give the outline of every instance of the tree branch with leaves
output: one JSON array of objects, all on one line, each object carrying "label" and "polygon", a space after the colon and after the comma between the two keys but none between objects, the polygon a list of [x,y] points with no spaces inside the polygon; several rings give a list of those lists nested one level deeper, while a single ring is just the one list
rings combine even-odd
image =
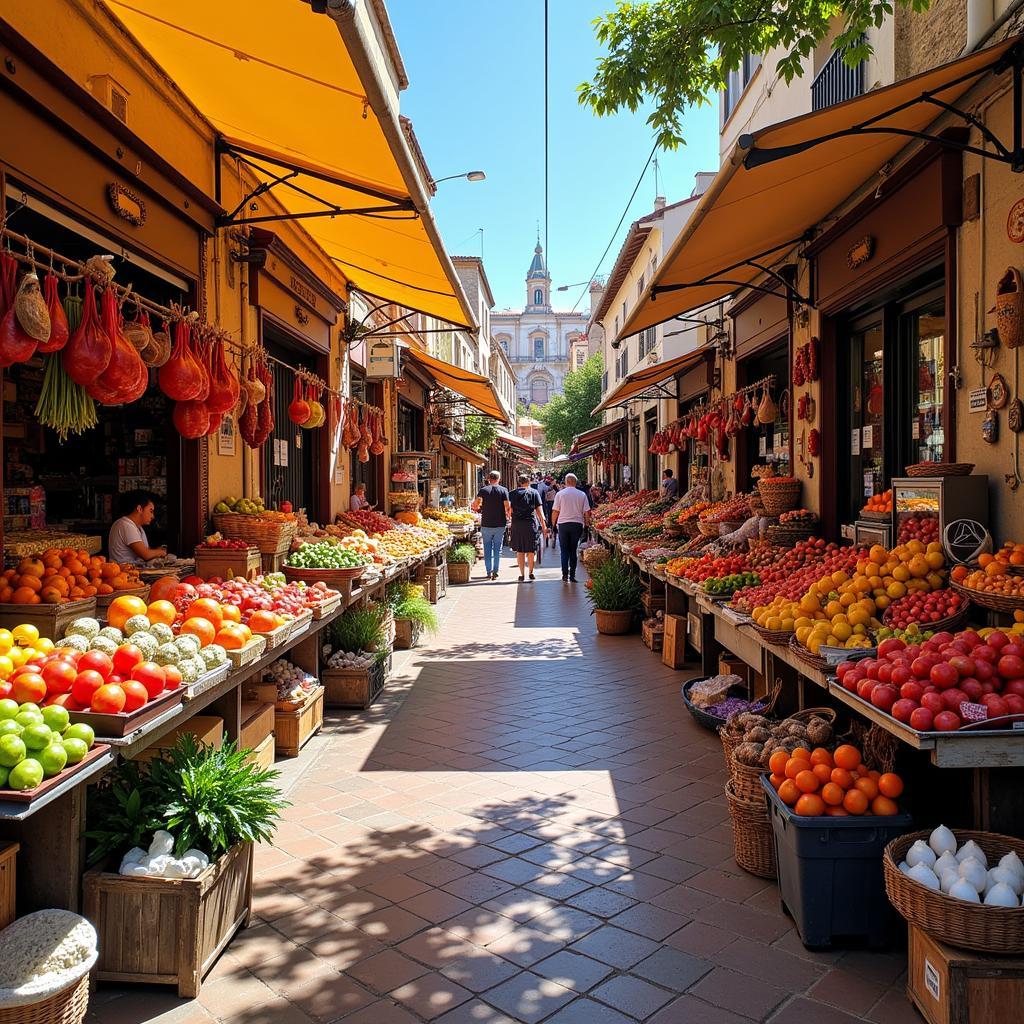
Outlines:
[{"label": "tree branch with leaves", "polygon": [[570,449],[574,438],[579,434],[601,423],[600,415],[594,416],[591,411],[601,402],[602,387],[603,361],[600,354],[596,353],[577,369],[566,374],[563,383],[563,394],[554,396],[545,406],[533,407],[535,416],[543,425],[545,437],[545,447],[551,450],[560,444],[566,452]]},{"label": "tree branch with leaves", "polygon": [[857,66],[873,52],[864,35],[870,27],[880,27],[897,5],[919,12],[927,9],[930,0],[773,0],[635,0],[620,0],[614,10],[594,21],[597,39],[607,52],[598,61],[594,78],[578,86],[579,102],[603,117],[625,109],[635,113],[650,100],[655,107],[647,119],[661,148],[674,149],[685,142],[683,116],[688,108],[707,104],[726,87],[729,73],[740,68],[745,56],[782,51],[774,70],[786,84],[805,73],[811,53],[829,37],[834,18],[840,21],[840,29],[830,43],[849,66]]}]

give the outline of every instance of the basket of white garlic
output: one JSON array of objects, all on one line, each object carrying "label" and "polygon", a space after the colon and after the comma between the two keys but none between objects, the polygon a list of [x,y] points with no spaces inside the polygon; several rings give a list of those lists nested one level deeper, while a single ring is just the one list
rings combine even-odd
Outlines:
[{"label": "basket of white garlic", "polygon": [[280,710],[288,710],[302,705],[310,694],[320,684],[317,678],[284,658],[280,658],[266,669],[264,679],[277,687],[276,707]]},{"label": "basket of white garlic", "polygon": [[209,858],[204,852],[197,849],[188,850],[179,858],[174,856],[175,839],[172,834],[163,830],[159,830],[154,833],[154,837],[147,851],[138,846],[130,850],[124,856],[119,868],[119,874],[130,877],[171,878],[197,878],[210,864]]},{"label": "basket of white garlic", "polygon": [[1024,840],[994,833],[954,830],[941,825],[932,831],[911,832],[891,841],[884,850],[883,863],[887,896],[901,916],[933,937],[956,947],[999,954],[1018,954],[1024,946],[1024,907],[1020,904],[1024,888]]},{"label": "basket of white garlic", "polygon": [[0,1024],[81,1024],[88,1008],[89,990],[89,974],[97,960],[97,933],[92,924],[81,916],[65,910],[47,909],[29,914],[16,920],[0,933],[0,1013]]}]

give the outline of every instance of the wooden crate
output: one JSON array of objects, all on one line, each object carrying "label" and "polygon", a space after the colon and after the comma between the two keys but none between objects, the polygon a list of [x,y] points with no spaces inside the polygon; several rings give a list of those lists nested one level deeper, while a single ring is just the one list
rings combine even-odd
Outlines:
[{"label": "wooden crate", "polygon": [[31,624],[37,627],[41,636],[55,640],[63,634],[64,628],[77,618],[84,617],[94,617],[96,613],[96,597],[92,597],[61,604],[50,605],[46,604],[31,605],[8,603],[0,603],[0,627],[10,629],[20,624]]},{"label": "wooden crate", "polygon": [[251,912],[253,847],[247,842],[234,846],[196,879],[170,879],[121,876],[115,873],[93,870],[84,874],[84,914],[95,926],[99,936],[99,959],[94,977],[101,981],[176,985],[179,997],[190,998],[198,996],[203,978],[236,931],[247,924]]},{"label": "wooden crate", "polygon": [[652,617],[659,611],[665,611],[666,601],[664,594],[658,595],[653,595],[649,593],[644,593],[641,597],[641,601],[645,617]]},{"label": "wooden crate", "polygon": [[319,686],[311,692],[302,705],[293,710],[275,710],[274,734],[276,752],[283,756],[295,757],[308,740],[322,728],[325,692],[323,686]]},{"label": "wooden crate", "polygon": [[261,553],[261,570],[263,574],[281,572],[283,563],[288,551],[271,554],[265,553]]},{"label": "wooden crate", "polygon": [[275,760],[275,740],[272,732],[259,744],[248,752],[245,758],[246,762],[265,770],[273,768]]},{"label": "wooden crate", "polygon": [[752,670],[742,659],[728,653],[723,652],[719,656],[718,666],[719,674],[728,674],[737,675],[749,685],[750,683]]},{"label": "wooden crate", "polygon": [[952,948],[910,924],[907,981],[907,996],[930,1024],[1006,1024],[1024,1020],[1024,950],[1016,957],[991,956]]},{"label": "wooden crate", "polygon": [[686,615],[665,614],[664,619],[664,637],[662,651],[662,664],[674,669],[682,668],[685,662],[686,651],[687,623]]},{"label": "wooden crate", "polygon": [[652,651],[656,653],[662,651],[663,647],[665,631],[663,626],[649,626],[645,621],[642,626],[642,643]]},{"label": "wooden crate", "polygon": [[137,754],[133,759],[148,762],[174,746],[183,734],[192,734],[198,743],[218,749],[223,745],[224,729],[224,722],[222,718],[210,715],[195,715],[187,721],[177,726],[162,736],[151,745]]},{"label": "wooden crate", "polygon": [[354,708],[364,709],[372,705],[386,685],[390,658],[364,669],[325,669],[320,676],[326,692],[325,701],[327,707]]},{"label": "wooden crate", "polygon": [[419,624],[408,619],[395,619],[395,638],[394,647],[401,650],[414,648],[419,642],[422,630]]},{"label": "wooden crate", "polygon": [[472,566],[470,563],[458,562],[452,562],[447,565],[449,582],[454,585],[459,584],[466,584],[470,582]]},{"label": "wooden crate", "polygon": [[5,842],[0,844],[0,931],[14,920],[16,916],[16,859],[20,846],[17,842]]},{"label": "wooden crate", "polygon": [[232,577],[239,577],[252,580],[262,571],[262,556],[257,546],[251,546],[247,549],[211,549],[196,547],[194,551],[196,574],[206,579],[217,577],[224,579]]},{"label": "wooden crate", "polygon": [[241,708],[241,725],[239,733],[238,749],[255,749],[273,733],[275,722],[275,708],[273,702],[262,703],[258,702],[243,701]]}]

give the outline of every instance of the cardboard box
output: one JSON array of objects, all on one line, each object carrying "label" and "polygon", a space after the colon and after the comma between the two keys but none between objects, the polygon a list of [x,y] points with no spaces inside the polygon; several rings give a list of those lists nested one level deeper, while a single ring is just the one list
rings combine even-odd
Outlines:
[{"label": "cardboard box", "polygon": [[909,954],[907,974],[907,995],[929,1023],[936,1024],[999,1024],[1024,1020],[1024,955],[1015,957],[994,956],[950,947],[910,924],[909,929]]},{"label": "cardboard box", "polygon": [[273,703],[260,703],[244,701],[241,706],[241,726],[238,745],[238,749],[255,749],[268,737],[273,734],[275,707]]},{"label": "cardboard box", "polygon": [[674,669],[682,668],[685,662],[686,652],[687,621],[685,615],[665,614],[664,619],[664,636],[662,650],[662,661],[664,665]]},{"label": "cardboard box", "polygon": [[161,751],[169,749],[175,746],[179,737],[184,734],[192,734],[198,743],[219,749],[223,745],[224,731],[224,722],[220,717],[212,716],[196,715],[165,734],[136,756],[135,760],[148,761],[160,755]]}]

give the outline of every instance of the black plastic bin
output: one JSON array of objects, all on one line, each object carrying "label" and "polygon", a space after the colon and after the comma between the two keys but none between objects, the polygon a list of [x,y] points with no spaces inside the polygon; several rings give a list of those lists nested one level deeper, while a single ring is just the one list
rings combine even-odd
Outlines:
[{"label": "black plastic bin", "polygon": [[769,799],[776,855],[778,881],[783,906],[794,921],[802,942],[810,948],[827,948],[844,940],[876,947],[888,944],[897,918],[885,892],[881,857],[888,841],[912,830],[913,822],[909,814],[881,817],[809,817],[796,815],[779,798],[765,775],[761,778]]}]

